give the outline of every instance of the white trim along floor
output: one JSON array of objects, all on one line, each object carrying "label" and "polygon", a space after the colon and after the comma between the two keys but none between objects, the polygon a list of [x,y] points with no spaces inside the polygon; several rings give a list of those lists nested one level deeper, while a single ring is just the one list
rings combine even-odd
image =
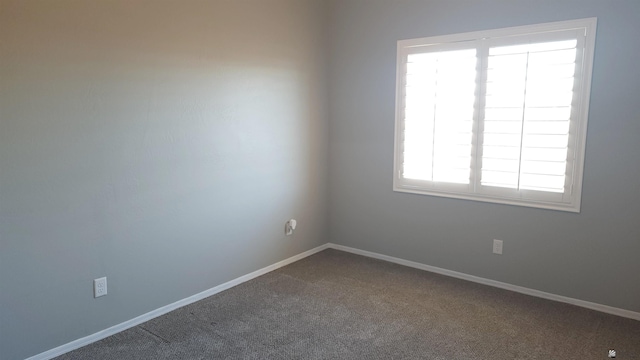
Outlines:
[{"label": "white trim along floor", "polygon": [[570,304],[602,312],[640,321],[640,312],[636,312],[567,297],[532,289],[440,268],[377,253],[331,243],[328,243],[307,251],[258,270],[173,303],[154,310],[124,322],[90,335],[49,350],[31,357],[25,360],[48,360],[138,325],[179,308],[203,299],[277,269],[329,248],[369,257],[456,278],[546,299]]}]

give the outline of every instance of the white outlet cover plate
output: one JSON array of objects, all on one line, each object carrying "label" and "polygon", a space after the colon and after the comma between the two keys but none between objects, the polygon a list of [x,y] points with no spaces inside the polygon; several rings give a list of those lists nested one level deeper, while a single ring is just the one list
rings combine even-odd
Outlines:
[{"label": "white outlet cover plate", "polygon": [[494,239],[493,242],[493,253],[496,254],[502,254],[503,250],[503,241],[501,240]]},{"label": "white outlet cover plate", "polygon": [[107,295],[107,278],[105,277],[101,277],[103,278],[94,279],[94,298],[95,298]]}]

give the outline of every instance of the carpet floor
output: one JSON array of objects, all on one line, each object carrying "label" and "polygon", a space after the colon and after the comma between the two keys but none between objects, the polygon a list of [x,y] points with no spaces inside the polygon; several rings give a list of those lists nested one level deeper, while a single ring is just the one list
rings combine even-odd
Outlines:
[{"label": "carpet floor", "polygon": [[608,349],[616,349],[618,359],[640,359],[640,322],[431,273],[378,260],[329,249],[210,297],[56,358],[60,360],[83,359],[127,360],[133,359],[468,359],[608,359]]}]

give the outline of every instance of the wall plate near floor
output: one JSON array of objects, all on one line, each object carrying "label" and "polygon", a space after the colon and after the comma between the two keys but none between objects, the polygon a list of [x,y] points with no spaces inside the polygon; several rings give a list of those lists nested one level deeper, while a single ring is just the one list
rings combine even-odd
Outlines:
[{"label": "wall plate near floor", "polygon": [[501,240],[494,239],[493,242],[493,253],[501,255],[503,251],[503,241]]},{"label": "wall plate near floor", "polygon": [[285,235],[290,236],[288,235],[292,235],[297,225],[297,221],[295,219],[291,219],[285,223]]},{"label": "wall plate near floor", "polygon": [[94,298],[95,298],[107,295],[107,278],[105,277],[101,277],[103,278],[94,279]]}]

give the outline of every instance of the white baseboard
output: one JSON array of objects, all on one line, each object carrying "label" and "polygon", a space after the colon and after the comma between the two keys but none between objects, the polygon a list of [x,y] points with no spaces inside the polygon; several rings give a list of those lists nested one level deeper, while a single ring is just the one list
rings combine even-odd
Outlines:
[{"label": "white baseboard", "polygon": [[79,339],[73,341],[31,357],[25,360],[48,360],[113,335],[170,312],[181,307],[188,305],[233,287],[287,265],[324,250],[328,248],[330,244],[325,244],[304,252],[253,272],[209,289],[189,297],[149,312],[132,319]]},{"label": "white baseboard", "polygon": [[31,357],[25,360],[48,360],[105,338],[170,312],[178,308],[185,306],[233,287],[267,273],[329,248],[343,251],[390,262],[435,273],[491,286],[537,297],[566,303],[594,310],[640,321],[640,313],[628,310],[571,298],[501,282],[419,263],[390,256],[331,243],[328,243],[276,263],[199,293],[149,312],[132,319],[85,337],[81,338]]},{"label": "white baseboard", "polygon": [[546,299],[570,304],[602,312],[640,321],[640,312],[636,312],[632,311],[563,296],[519,286],[488,279],[424,264],[368,251],[358,249],[336,244],[329,243],[328,247],[334,249],[382,260],[447,276],[495,287],[520,293]]}]

